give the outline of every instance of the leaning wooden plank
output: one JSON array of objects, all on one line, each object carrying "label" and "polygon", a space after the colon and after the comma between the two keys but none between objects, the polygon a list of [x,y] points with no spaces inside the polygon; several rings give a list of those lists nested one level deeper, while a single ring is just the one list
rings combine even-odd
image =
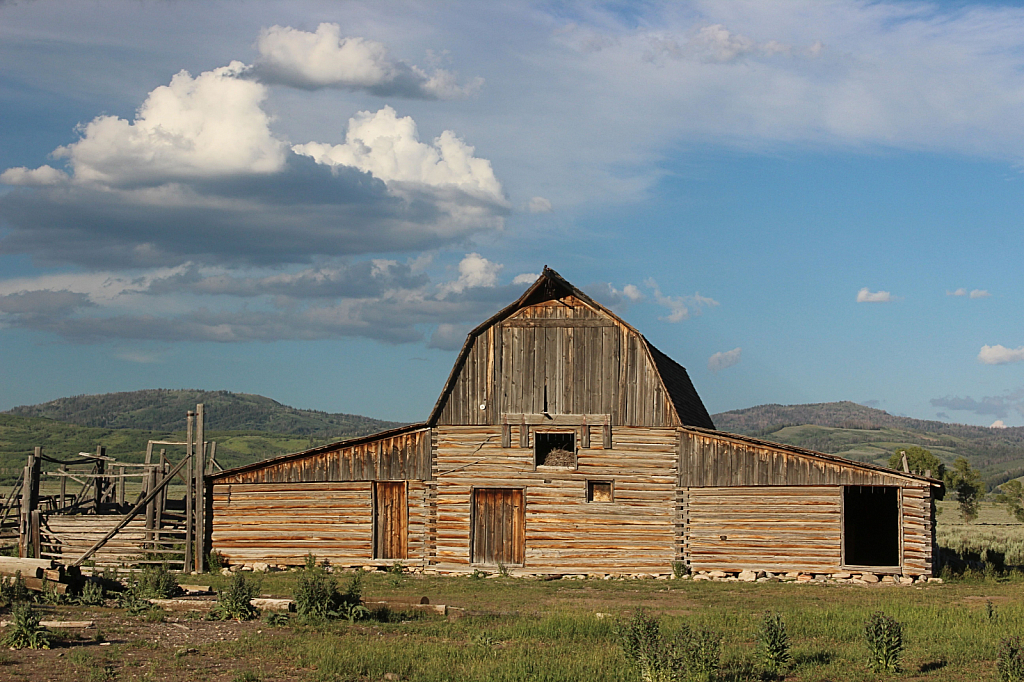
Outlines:
[{"label": "leaning wooden plank", "polygon": [[133,507],[118,524],[73,563],[70,566],[79,566],[108,541],[119,531],[130,523],[132,519],[154,499],[170,482],[178,471],[188,462],[189,458],[185,457],[172,469],[164,480],[156,486]]}]

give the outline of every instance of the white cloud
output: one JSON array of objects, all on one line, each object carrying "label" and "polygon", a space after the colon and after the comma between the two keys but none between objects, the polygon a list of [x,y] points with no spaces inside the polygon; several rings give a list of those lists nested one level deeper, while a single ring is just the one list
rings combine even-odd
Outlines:
[{"label": "white cloud", "polygon": [[1019,362],[1024,361],[1024,346],[1014,349],[998,345],[992,346],[984,345],[978,355],[978,360],[985,364],[993,365]]},{"label": "white cloud", "polygon": [[716,372],[735,365],[740,362],[741,356],[741,348],[738,347],[729,351],[717,352],[710,357],[708,363],[708,367],[711,371]]},{"label": "white cloud", "polygon": [[176,74],[168,85],[155,88],[140,107],[133,121],[111,116],[99,116],[81,128],[81,139],[54,152],[54,156],[68,158],[76,180],[114,186],[154,184],[189,178],[205,178],[242,174],[268,174],[284,169],[286,148],[269,130],[270,117],[260,107],[267,94],[265,86],[239,77],[245,66],[237,62],[205,72],[194,78],[186,70]]},{"label": "white cloud", "polygon": [[336,88],[368,91],[378,95],[428,99],[450,99],[465,96],[478,89],[484,82],[478,77],[465,86],[460,86],[453,72],[437,69],[431,74],[416,66],[393,60],[384,44],[361,37],[342,37],[339,24],[321,23],[314,33],[278,25],[262,30],[256,45],[259,55],[254,67],[255,76],[266,82],[283,84],[305,89]]},{"label": "white cloud", "polygon": [[468,333],[472,327],[465,325],[461,325],[446,323],[441,323],[434,331],[427,345],[431,348],[435,348],[443,350],[457,350],[461,348],[465,341]]},{"label": "white cloud", "polygon": [[871,292],[866,286],[858,291],[856,301],[859,303],[882,303],[894,301],[894,298],[889,291],[883,291]]},{"label": "white cloud", "polygon": [[535,273],[522,273],[513,277],[512,284],[516,285],[531,284],[538,279],[540,275]]},{"label": "white cloud", "polygon": [[1001,419],[997,419],[988,427],[990,428],[1003,429],[1008,428],[1006,424]]},{"label": "white cloud", "polygon": [[544,197],[536,196],[531,198],[527,206],[530,213],[544,213],[552,211],[552,203]]},{"label": "white cloud", "polygon": [[975,289],[970,292],[969,297],[972,299],[976,299],[989,297],[992,295],[986,290]]},{"label": "white cloud", "polygon": [[443,298],[452,293],[462,293],[468,289],[482,287],[488,288],[496,286],[497,277],[503,265],[492,262],[476,253],[466,255],[458,264],[459,276],[457,280],[445,283],[439,287],[438,298]]},{"label": "white cloud", "polygon": [[703,296],[697,293],[691,296],[668,296],[663,294],[653,278],[649,278],[644,282],[647,287],[651,289],[656,303],[669,310],[669,314],[658,319],[666,322],[677,323],[688,319],[692,315],[699,315],[702,308],[720,305],[717,301],[711,298]]},{"label": "white cloud", "polygon": [[968,295],[968,291],[964,288],[959,288],[953,291],[947,290],[946,294],[949,296],[963,297]]},{"label": "white cloud", "polygon": [[63,184],[69,180],[67,174],[48,165],[44,165],[35,169],[29,169],[25,167],[12,167],[0,174],[0,183],[15,186],[47,186]]},{"label": "white cloud", "polygon": [[964,297],[968,297],[972,299],[977,299],[989,297],[992,295],[987,290],[975,289],[969,292],[964,288],[959,288],[953,291],[946,290],[947,296]]},{"label": "white cloud", "polygon": [[345,143],[334,145],[312,142],[292,146],[296,153],[311,157],[318,163],[330,166],[350,166],[369,173],[388,184],[395,182],[420,184],[436,188],[453,187],[502,206],[507,206],[501,185],[494,175],[490,161],[475,157],[473,147],[466,144],[451,131],[446,130],[429,145],[419,141],[416,124],[410,116],[398,117],[394,109],[387,106],[376,112],[362,111],[350,119]]}]

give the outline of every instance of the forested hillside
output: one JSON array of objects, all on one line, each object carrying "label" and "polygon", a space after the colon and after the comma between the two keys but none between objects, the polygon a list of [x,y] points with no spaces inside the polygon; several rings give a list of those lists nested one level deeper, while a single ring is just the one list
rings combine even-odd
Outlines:
[{"label": "forested hillside", "polygon": [[959,456],[967,457],[974,466],[983,472],[989,485],[994,485],[1024,473],[1024,428],[1016,427],[1001,429],[899,417],[886,412],[847,401],[787,406],[772,404],[715,414],[712,418],[718,430],[755,436],[766,440],[794,445],[859,460],[885,464],[895,448],[916,445],[926,448],[948,462]]}]

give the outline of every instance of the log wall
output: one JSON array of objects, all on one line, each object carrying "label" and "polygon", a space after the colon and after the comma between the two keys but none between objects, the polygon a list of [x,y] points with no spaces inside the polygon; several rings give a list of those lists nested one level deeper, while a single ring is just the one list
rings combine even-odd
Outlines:
[{"label": "log wall", "polygon": [[587,413],[610,414],[614,424],[641,426],[664,426],[678,424],[675,410],[641,334],[573,296],[531,304],[482,331],[470,341],[470,346],[453,371],[453,380],[443,396],[437,424],[484,425],[500,423],[501,414],[516,413],[582,414]]},{"label": "log wall", "polygon": [[[436,483],[436,569],[470,571],[472,496],[473,488],[521,488],[525,494],[525,554],[522,572],[533,573],[640,572],[669,573],[678,551],[675,501],[677,476],[676,433],[673,429],[616,427],[611,448],[605,448],[601,426],[586,426],[590,431],[590,448],[578,448],[577,469],[534,468],[533,431],[529,435],[529,448],[502,447],[501,427],[441,427],[437,428]],[[613,481],[613,502],[587,502],[587,480]],[[519,446],[519,426],[512,426],[511,445]]]},{"label": "log wall", "polygon": [[[219,483],[213,486],[212,546],[231,563],[265,562],[271,564],[302,565],[308,552],[337,565],[381,565],[394,563],[394,559],[373,559],[374,516],[372,482],[313,482],[309,483],[230,484]],[[405,565],[422,564],[425,559],[428,513],[426,487],[424,481],[408,481],[408,558]]]},{"label": "log wall", "polygon": [[[843,486],[739,486],[684,489],[682,498],[683,552],[691,570],[724,570],[803,571],[813,573],[833,573],[845,570],[842,557],[843,518],[842,505]],[[930,494],[926,488],[903,487],[901,491],[901,573],[916,575],[932,575],[932,520]]]}]

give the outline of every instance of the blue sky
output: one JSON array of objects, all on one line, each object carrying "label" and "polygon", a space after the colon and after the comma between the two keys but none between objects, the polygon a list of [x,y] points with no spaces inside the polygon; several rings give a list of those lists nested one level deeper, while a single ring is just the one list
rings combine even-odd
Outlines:
[{"label": "blue sky", "polygon": [[608,305],[685,366],[711,412],[762,404],[852,400],[909,416],[977,424],[1024,425],[1024,289],[1020,222],[1024,149],[1024,9],[999,3],[765,2],[616,3],[38,2],[0,3],[0,410],[68,395],[159,387],[191,387],[259,393],[296,406],[409,421],[427,416],[467,330],[515,298],[546,264]]}]

